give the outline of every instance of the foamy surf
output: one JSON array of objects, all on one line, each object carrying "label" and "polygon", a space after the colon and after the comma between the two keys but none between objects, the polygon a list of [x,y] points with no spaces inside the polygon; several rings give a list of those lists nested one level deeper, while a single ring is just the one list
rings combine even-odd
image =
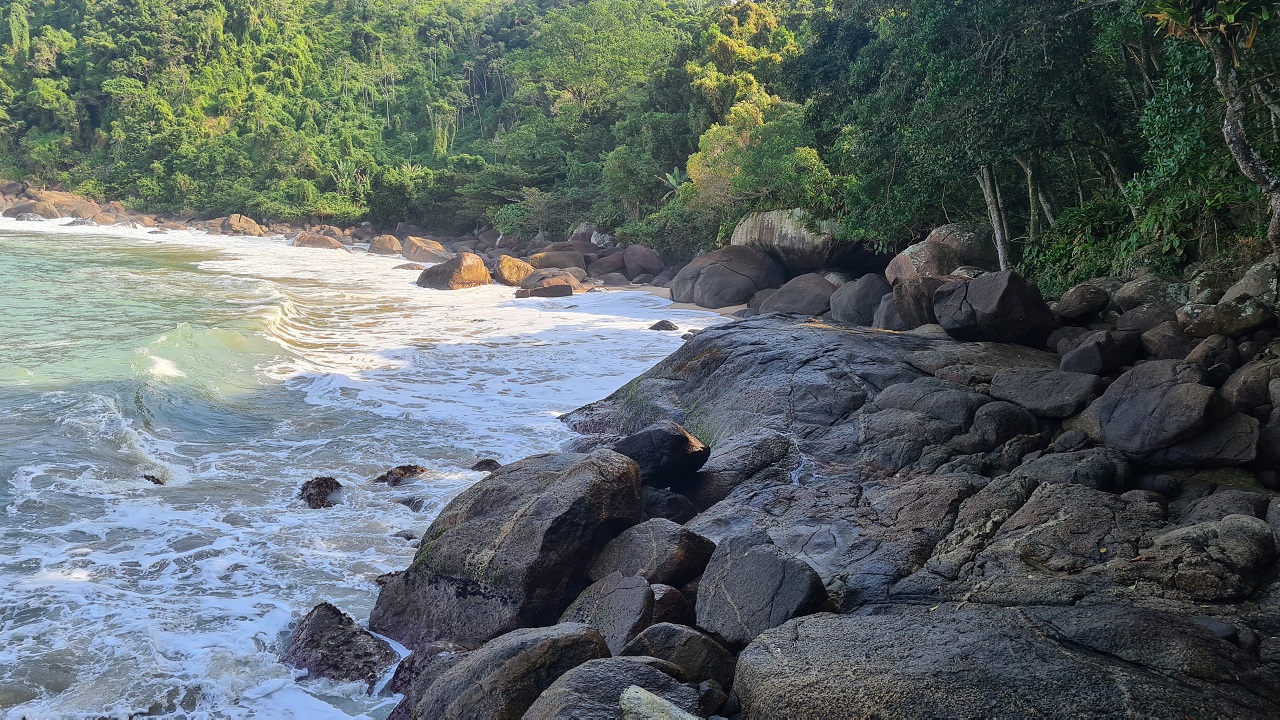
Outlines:
[{"label": "foamy surf", "polygon": [[[0,520],[0,705],[10,718],[126,716],[139,711],[174,717],[385,717],[395,699],[366,695],[361,687],[301,681],[276,661],[289,625],[320,600],[332,602],[358,618],[366,617],[376,592],[374,577],[407,565],[414,547],[397,533],[419,534],[442,505],[480,476],[467,470],[480,457],[508,461],[555,448],[570,435],[556,415],[604,396],[679,346],[678,334],[644,330],[661,318],[692,329],[720,321],[713,314],[672,311],[665,300],[637,292],[595,293],[560,299],[514,301],[511,289],[493,287],[449,293],[417,289],[413,272],[392,270],[403,259],[288,247],[283,240],[74,227],[0,220],[0,276],[9,346],[0,350],[0,503],[6,509]],[[313,512],[294,498],[301,482],[320,474],[335,475],[345,486],[337,507]],[[431,472],[396,489],[367,482],[389,466],[404,463],[424,464]]]}]

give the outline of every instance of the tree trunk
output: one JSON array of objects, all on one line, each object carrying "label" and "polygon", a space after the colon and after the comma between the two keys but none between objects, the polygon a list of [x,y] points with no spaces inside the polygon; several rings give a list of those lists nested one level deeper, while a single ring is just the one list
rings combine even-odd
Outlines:
[{"label": "tree trunk", "polygon": [[1000,269],[1008,270],[1008,250],[1007,225],[1003,217],[1003,209],[1000,201],[994,173],[990,164],[980,166],[977,177],[982,191],[993,233]]},{"label": "tree trunk", "polygon": [[1274,250],[1280,253],[1280,177],[1266,162],[1248,139],[1245,124],[1247,108],[1245,92],[1240,84],[1231,50],[1225,44],[1225,40],[1218,39],[1210,43],[1215,65],[1215,84],[1226,102],[1226,108],[1223,125],[1223,132],[1226,143],[1242,173],[1258,185],[1267,196],[1270,204],[1271,214],[1267,238]]},{"label": "tree trunk", "polygon": [[1015,156],[1015,160],[1022,168],[1026,177],[1028,197],[1029,213],[1027,236],[1027,244],[1034,244],[1038,238],[1039,230],[1038,187],[1036,183],[1035,170],[1032,155],[1025,159]]}]

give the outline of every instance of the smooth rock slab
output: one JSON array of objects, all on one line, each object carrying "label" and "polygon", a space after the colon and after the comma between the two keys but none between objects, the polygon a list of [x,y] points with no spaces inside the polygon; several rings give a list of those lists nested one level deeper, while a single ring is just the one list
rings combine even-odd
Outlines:
[{"label": "smooth rock slab", "polygon": [[858,616],[817,615],[799,619],[759,636],[740,656],[734,689],[741,701],[743,720],[770,720],[774,718],[959,717],[1274,717],[1280,713],[1280,677],[1250,656],[1188,620],[1158,612],[1107,606],[1069,608],[997,608],[971,605],[960,611],[945,603],[931,612],[929,606],[873,608]]},{"label": "smooth rock slab", "polygon": [[1103,392],[1105,385],[1099,377],[1087,374],[1029,368],[1017,368],[999,371],[993,378],[990,392],[992,397],[1020,405],[1038,417],[1055,418],[1064,418],[1078,413]]}]

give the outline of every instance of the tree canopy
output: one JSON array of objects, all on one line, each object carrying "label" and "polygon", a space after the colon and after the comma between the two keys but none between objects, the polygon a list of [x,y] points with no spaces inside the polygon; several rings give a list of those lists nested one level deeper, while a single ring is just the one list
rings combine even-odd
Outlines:
[{"label": "tree canopy", "polygon": [[742,216],[751,210],[802,208],[816,221],[834,223],[845,240],[899,248],[947,221],[991,226],[1006,263],[1061,283],[1135,259],[1162,267],[1261,249],[1278,195],[1255,170],[1280,162],[1280,76],[1276,3],[1262,0],[763,0],[730,3],[684,0],[12,0],[0,20],[0,175],[30,179],[152,210],[251,214],[265,219],[393,222],[403,219],[445,230],[494,225],[507,232],[562,234],[579,222],[592,221],[628,242],[646,242],[684,256],[724,241]]}]

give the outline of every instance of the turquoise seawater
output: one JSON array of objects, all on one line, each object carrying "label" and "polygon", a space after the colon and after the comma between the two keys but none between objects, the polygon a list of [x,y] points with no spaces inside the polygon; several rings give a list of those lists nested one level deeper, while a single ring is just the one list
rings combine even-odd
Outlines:
[{"label": "turquoise seawater", "polygon": [[[569,435],[555,415],[608,394],[679,346],[679,334],[645,331],[657,319],[672,319],[683,328],[710,325],[714,315],[669,311],[664,300],[640,293],[601,293],[554,300],[515,301],[507,287],[443,293],[418,289],[396,258],[287,247],[282,239],[243,239],[30,225],[0,221],[0,712],[11,718],[131,716],[309,718],[387,715],[396,698],[365,694],[364,688],[303,680],[276,661],[290,624],[320,600],[330,600],[363,622],[376,594],[375,577],[406,566],[418,537],[444,502],[481,476],[468,470],[481,457],[505,462],[558,447]],[[299,485],[315,475],[332,475],[345,485],[335,508],[312,511],[295,498]],[[389,467],[406,462],[427,466],[427,476],[396,488],[367,482]]]}]

